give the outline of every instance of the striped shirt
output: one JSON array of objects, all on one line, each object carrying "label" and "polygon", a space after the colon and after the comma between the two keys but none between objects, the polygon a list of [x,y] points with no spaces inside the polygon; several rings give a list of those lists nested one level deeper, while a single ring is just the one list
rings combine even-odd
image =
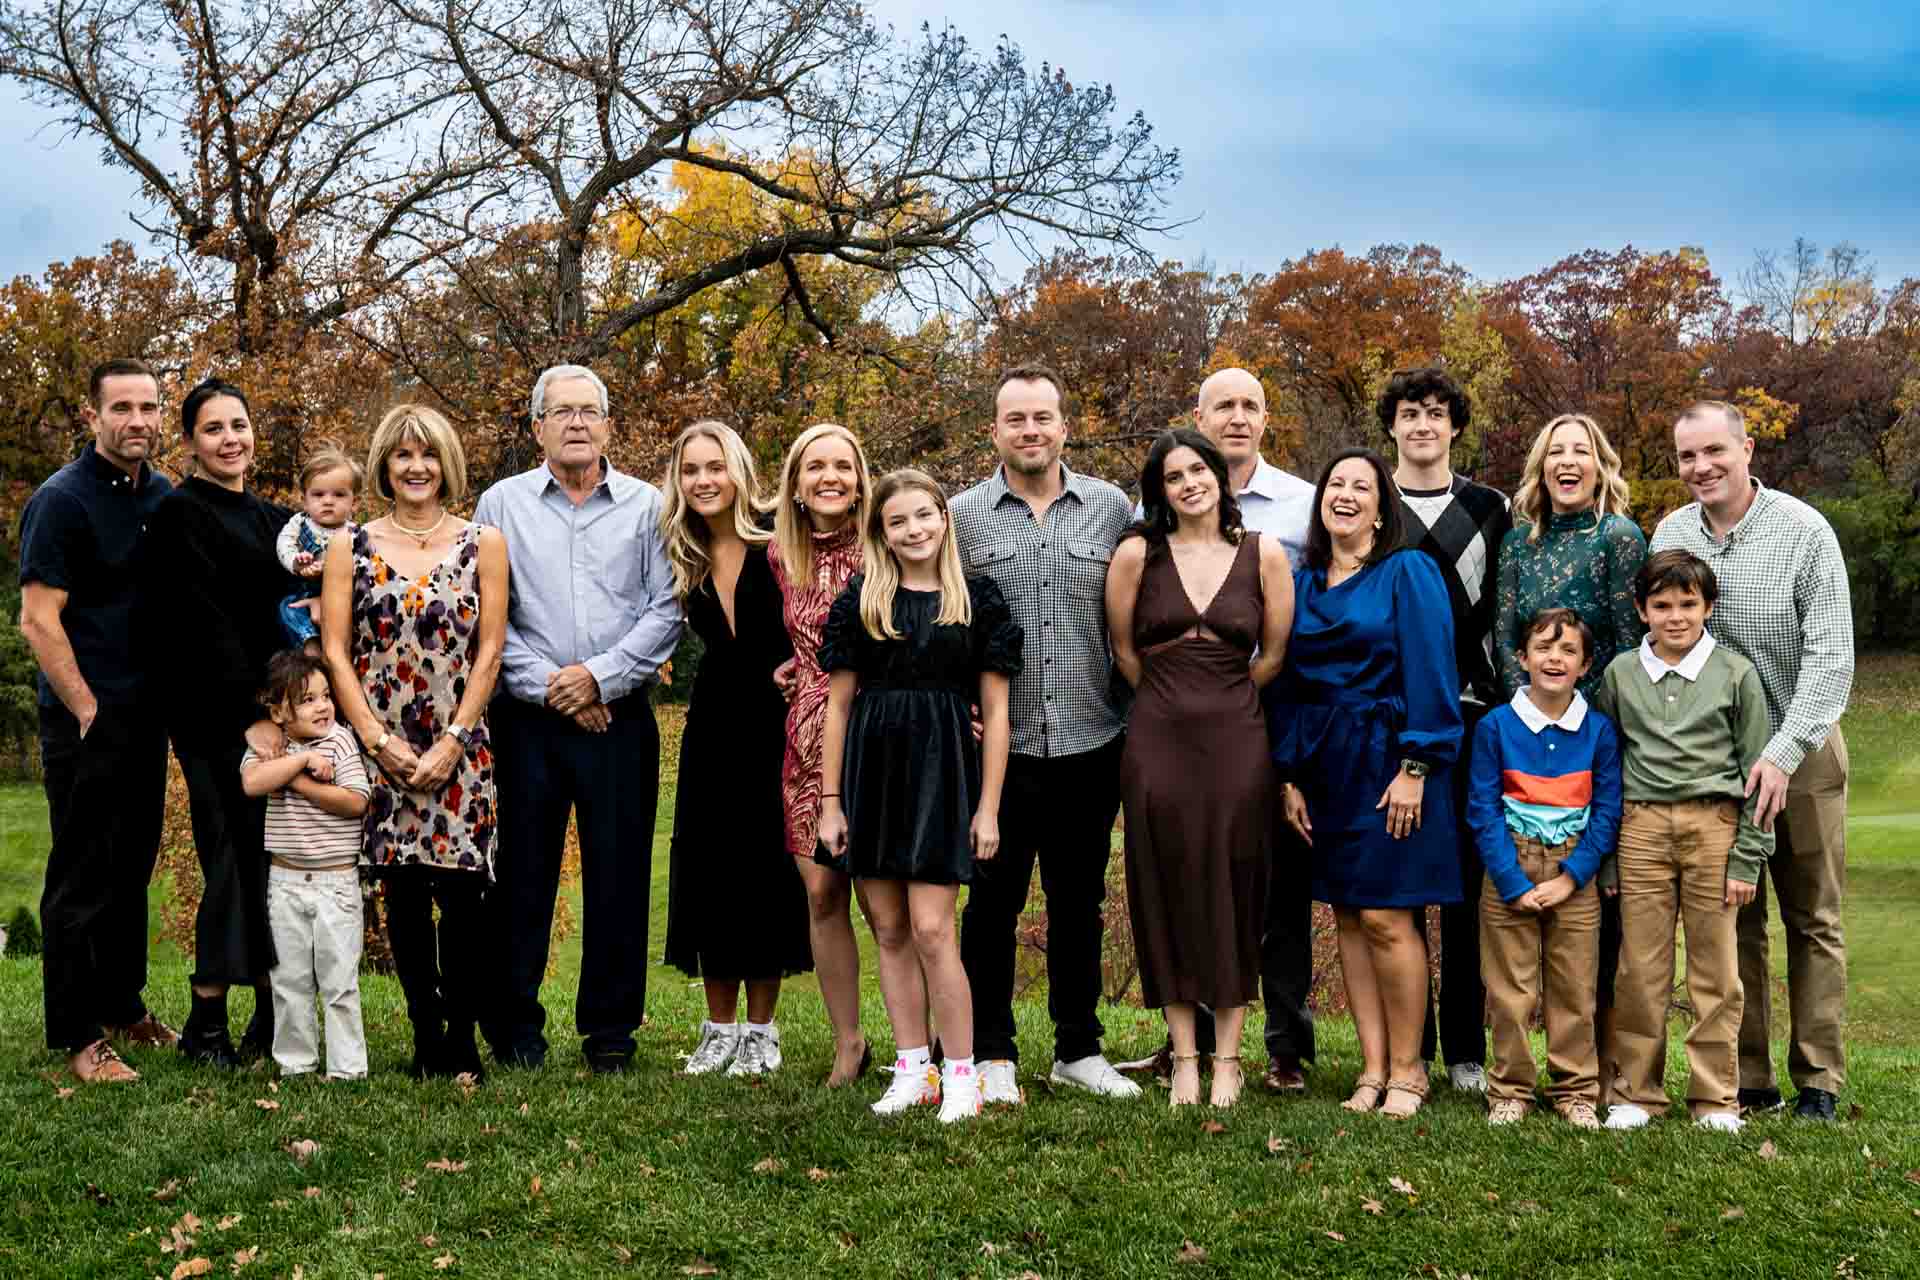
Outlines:
[{"label": "striped shirt", "polygon": [[1754,664],[1763,690],[1772,734],[1761,756],[1790,776],[1807,755],[1819,750],[1847,705],[1854,668],[1854,641],[1847,570],[1837,539],[1826,519],[1806,503],[1754,481],[1755,497],[1745,516],[1721,538],[1708,531],[1700,502],[1686,504],[1662,520],[1650,542],[1651,553],[1676,548],[1691,552],[1713,567],[1720,595],[1707,624],[1710,635]]},{"label": "striped shirt", "polygon": [[[362,849],[362,818],[331,814],[287,785],[269,795],[265,825],[265,847],[269,855],[300,871],[356,864]],[[333,769],[331,784],[362,796],[371,796],[371,785],[356,737],[343,723],[337,723],[324,736],[304,742],[288,738],[287,755],[317,753],[329,760]],[[239,766],[243,770],[260,759],[250,746],[243,755]]]},{"label": "striped shirt", "polygon": [[1581,888],[1594,877],[1603,859],[1614,852],[1622,807],[1622,763],[1616,728],[1608,717],[1592,710],[1578,691],[1559,719],[1550,719],[1532,702],[1525,686],[1511,700],[1482,719],[1474,736],[1466,816],[1489,876],[1504,902],[1511,902],[1527,892],[1533,884],[1518,864],[1515,833],[1551,846],[1578,840],[1559,867]]},{"label": "striped shirt", "polygon": [[1125,714],[1114,698],[1104,595],[1106,575],[1114,548],[1131,519],[1130,503],[1118,488],[1094,477],[1076,474],[1060,463],[1064,490],[1038,521],[1026,501],[1008,489],[1003,468],[951,500],[953,528],[966,573],[992,578],[1005,596],[1025,636],[1025,663],[1010,689],[1011,752],[1047,758],[1093,751],[1114,739],[1126,728]]}]

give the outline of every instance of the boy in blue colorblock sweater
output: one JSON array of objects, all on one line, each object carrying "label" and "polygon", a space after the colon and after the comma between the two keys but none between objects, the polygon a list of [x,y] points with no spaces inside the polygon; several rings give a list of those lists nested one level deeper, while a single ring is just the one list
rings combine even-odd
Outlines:
[{"label": "boy in blue colorblock sweater", "polygon": [[1518,653],[1530,682],[1480,722],[1475,735],[1466,815],[1487,872],[1480,908],[1482,971],[1489,999],[1493,1065],[1488,1084],[1489,1124],[1515,1124],[1531,1110],[1537,1073],[1526,1024],[1544,993],[1551,1103],[1568,1122],[1582,1129],[1598,1129],[1599,1064],[1594,1032],[1600,905],[1594,878],[1603,859],[1612,853],[1620,824],[1622,775],[1619,742],[1612,721],[1590,708],[1575,686],[1590,666],[1594,639],[1586,623],[1570,609],[1548,609],[1529,621]]}]

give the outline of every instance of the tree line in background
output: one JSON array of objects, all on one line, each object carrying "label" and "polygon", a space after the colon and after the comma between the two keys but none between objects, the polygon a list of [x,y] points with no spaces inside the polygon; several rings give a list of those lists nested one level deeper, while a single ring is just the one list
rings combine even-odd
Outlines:
[{"label": "tree line in background", "polygon": [[[1181,160],[1103,86],[1077,83],[1006,41],[982,51],[946,28],[897,35],[845,0],[491,0],[144,4],[139,0],[0,0],[0,70],[141,185],[146,250],[121,242],[0,289],[0,550],[12,558],[20,508],[36,483],[83,447],[86,371],[103,358],[136,354],[164,370],[172,393],[213,371],[248,388],[255,408],[260,488],[289,498],[302,451],[321,436],[360,448],[383,407],[403,397],[436,402],[462,427],[476,488],[535,461],[525,399],[537,370],[562,359],[590,362],[611,385],[616,465],[656,477],[673,434],[696,415],[736,426],[768,467],[805,424],[833,419],[857,431],[879,468],[913,461],[955,486],[986,473],[990,388],[1004,363],[1038,359],[1059,368],[1074,395],[1070,464],[1131,486],[1148,438],[1187,412],[1202,376],[1229,363],[1253,369],[1268,391],[1270,457],[1305,476],[1351,443],[1380,443],[1371,402],[1394,368],[1439,361],[1470,387],[1476,411],[1456,464],[1510,492],[1539,425],[1565,410],[1594,414],[1620,449],[1643,527],[1684,501],[1667,438],[1676,412],[1702,394],[1739,401],[1762,442],[1759,475],[1821,505],[1847,548],[1861,646],[1912,646],[1920,632],[1920,280],[1882,287],[1867,256],[1847,245],[1762,251],[1727,284],[1697,250],[1588,250],[1511,281],[1480,282],[1431,245],[1316,250],[1248,276],[1153,257]],[[32,739],[31,660],[13,627],[0,628],[0,738]],[[1020,260],[1024,277],[1002,288],[999,264]],[[0,608],[18,614],[9,574]]]}]

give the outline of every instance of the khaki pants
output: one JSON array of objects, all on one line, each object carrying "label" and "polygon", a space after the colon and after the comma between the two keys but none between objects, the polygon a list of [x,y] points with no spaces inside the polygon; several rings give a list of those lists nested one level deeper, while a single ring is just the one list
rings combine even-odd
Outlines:
[{"label": "khaki pants", "polygon": [[273,1056],[284,1075],[314,1072],[320,1067],[320,1026],[315,1011],[316,994],[325,1013],[325,1046],[327,1075],[337,1078],[361,1078],[367,1074],[367,1057],[358,990],[358,966],[363,948],[363,915],[358,873],[353,869],[304,872],[276,866],[268,868],[268,915],[279,963],[269,973],[275,1014]]},{"label": "khaki pants", "polygon": [[1626,803],[1617,849],[1624,940],[1616,989],[1616,1050],[1627,1101],[1658,1117],[1670,1106],[1665,1087],[1668,1014],[1674,981],[1676,921],[1684,929],[1687,955],[1686,987],[1696,1017],[1685,1041],[1691,1077],[1686,1095],[1694,1116],[1737,1110],[1737,1044],[1743,1001],[1737,958],[1735,911],[1725,904],[1727,861],[1735,836],[1738,808],[1732,800],[1715,799],[1666,803]]},{"label": "khaki pants", "polygon": [[[1591,880],[1552,912],[1532,913],[1503,901],[1489,876],[1480,894],[1480,963],[1491,1010],[1492,1064],[1487,1090],[1492,1100],[1532,1103],[1537,1074],[1527,1027],[1535,1002],[1543,997],[1550,1081],[1545,1092],[1556,1105],[1574,1101],[1598,1102],[1598,1068],[1594,1021],[1596,998],[1593,976],[1598,962],[1600,903],[1597,886]],[[1559,864],[1578,840],[1552,846],[1515,834],[1520,867],[1535,885],[1559,876]]]},{"label": "khaki pants", "polygon": [[1767,922],[1768,882],[1778,902],[1786,939],[1791,1026],[1787,1069],[1794,1086],[1838,1093],[1844,1082],[1843,1034],[1847,991],[1842,911],[1845,877],[1845,822],[1849,762],[1842,733],[1836,725],[1819,751],[1807,757],[1790,781],[1786,808],[1775,824],[1776,848],[1760,881],[1754,901],[1740,911],[1737,928],[1740,972],[1747,999],[1739,1037],[1740,1083],[1747,1088],[1776,1087],[1771,1051],[1771,976]]}]

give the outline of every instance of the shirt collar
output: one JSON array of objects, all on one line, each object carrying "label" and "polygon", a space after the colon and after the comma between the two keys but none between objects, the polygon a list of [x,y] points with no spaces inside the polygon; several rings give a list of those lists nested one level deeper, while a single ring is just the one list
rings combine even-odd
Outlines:
[{"label": "shirt collar", "polygon": [[1676,664],[1669,664],[1655,653],[1650,635],[1642,639],[1639,651],[1640,662],[1649,679],[1657,683],[1669,672],[1677,673],[1691,683],[1697,680],[1715,647],[1715,642],[1711,634],[1703,631],[1701,638],[1691,650]]},{"label": "shirt collar", "polygon": [[[1019,496],[1013,494],[1006,480],[1004,463],[998,464],[987,482],[988,507],[994,507],[1007,498]],[[1073,472],[1063,461],[1056,462],[1060,469],[1063,485],[1063,496],[1069,495],[1083,503],[1087,500],[1086,479]]]},{"label": "shirt collar", "polygon": [[1247,484],[1235,497],[1251,494],[1272,501],[1281,500],[1285,476],[1280,470],[1262,457],[1257,459],[1255,468]]},{"label": "shirt collar", "polygon": [[1772,505],[1772,492],[1756,477],[1749,477],[1754,496],[1746,512],[1732,528],[1716,535],[1707,523],[1705,503],[1696,503],[1698,518],[1703,538],[1709,543],[1730,543],[1744,535],[1749,528],[1761,515],[1763,508]]},{"label": "shirt collar", "polygon": [[1529,697],[1525,685],[1514,694],[1510,704],[1524,725],[1536,735],[1551,725],[1571,733],[1579,730],[1587,714],[1588,704],[1582,693],[1576,690],[1568,707],[1557,719],[1550,718]]},{"label": "shirt collar", "polygon": [[[613,490],[621,475],[604,453],[599,461],[601,476],[595,487],[595,493],[613,497]],[[543,462],[538,470],[544,474],[542,493],[561,488],[560,483],[553,471],[550,462]]]},{"label": "shirt collar", "polygon": [[119,467],[103,457],[97,447],[90,444],[85,451],[90,473],[97,482],[108,487],[127,487],[137,492],[147,481],[151,473],[144,460],[131,476]]}]

